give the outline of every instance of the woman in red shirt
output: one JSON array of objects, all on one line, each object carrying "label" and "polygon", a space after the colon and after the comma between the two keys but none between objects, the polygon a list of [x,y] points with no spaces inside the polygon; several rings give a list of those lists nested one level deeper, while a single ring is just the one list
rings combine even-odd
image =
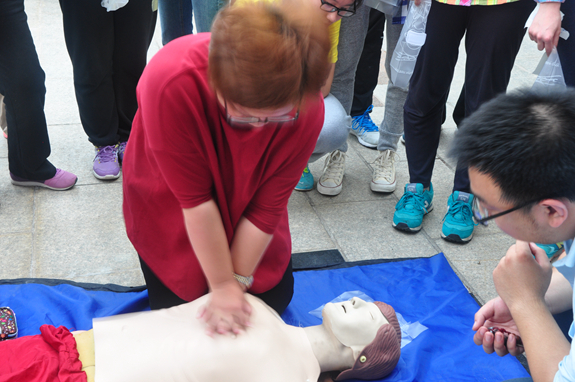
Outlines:
[{"label": "woman in red shirt", "polygon": [[323,123],[324,107],[320,89],[328,74],[329,39],[321,11],[304,0],[286,0],[272,4],[255,3],[229,7],[221,11],[214,23],[211,33],[186,36],[169,43],[155,55],[143,73],[137,89],[139,109],[135,118],[123,165],[124,213],[128,236],[139,254],[153,310],[193,300],[211,290],[213,296],[200,314],[206,322],[207,333],[237,333],[249,323],[250,307],[243,296],[246,291],[258,296],[280,313],[287,307],[293,293],[293,277],[291,273],[291,241],[288,223],[287,202],[313,150]]}]

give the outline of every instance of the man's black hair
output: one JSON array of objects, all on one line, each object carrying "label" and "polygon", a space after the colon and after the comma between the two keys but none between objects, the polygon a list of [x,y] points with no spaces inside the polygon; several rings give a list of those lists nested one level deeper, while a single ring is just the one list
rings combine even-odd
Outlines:
[{"label": "man's black hair", "polygon": [[565,198],[575,202],[575,88],[547,95],[537,94],[527,90],[523,90],[501,95],[483,105],[472,115],[463,121],[451,147],[450,154],[458,159],[458,165],[462,167],[472,167],[491,177],[501,190],[503,199],[516,205],[546,198]]}]

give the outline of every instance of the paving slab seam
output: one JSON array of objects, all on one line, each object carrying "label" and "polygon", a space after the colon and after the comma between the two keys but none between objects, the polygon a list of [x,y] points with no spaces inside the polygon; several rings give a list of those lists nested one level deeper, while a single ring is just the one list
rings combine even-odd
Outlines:
[{"label": "paving slab seam", "polygon": [[323,228],[330,238],[332,242],[335,246],[336,247],[335,249],[339,250],[343,257],[346,258],[344,252],[336,238],[333,232],[329,229],[328,228],[326,224],[326,221],[318,212],[315,204],[309,195],[310,194],[305,194],[306,197],[310,206],[313,210],[316,216],[317,216],[321,223]]},{"label": "paving slab seam", "polygon": [[36,247],[36,229],[37,207],[37,203],[38,187],[34,187],[33,195],[32,214],[31,238],[32,243],[31,244],[31,248],[32,254],[31,252],[30,270],[29,277],[36,277],[37,260]]}]

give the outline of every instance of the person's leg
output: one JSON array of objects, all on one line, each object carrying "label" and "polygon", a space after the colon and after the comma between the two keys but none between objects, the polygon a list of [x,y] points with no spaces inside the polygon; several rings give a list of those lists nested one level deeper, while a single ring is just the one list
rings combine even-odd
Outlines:
[{"label": "person's leg", "polygon": [[387,26],[386,27],[386,34],[387,38],[385,67],[388,78],[384,115],[384,118],[379,128],[379,137],[377,147],[379,154],[374,163],[374,170],[370,187],[372,191],[379,192],[393,192],[396,188],[396,171],[395,167],[397,144],[403,133],[403,109],[408,91],[394,85],[391,79],[390,61],[398,41],[403,25],[401,24],[392,24],[392,15],[386,15]]},{"label": "person's leg", "polygon": [[[136,86],[147,62],[147,51],[152,39],[155,26],[157,12],[153,12],[147,1],[130,1],[126,6],[114,12],[114,22],[113,83],[114,95],[118,117],[117,134],[118,140],[114,143],[127,141],[131,130],[131,125],[137,109]],[[123,155],[120,154],[120,161]]]},{"label": "person's leg", "polygon": [[[40,65],[32,37],[27,22],[23,0],[5,0],[0,2],[0,93],[5,96],[4,100],[6,107],[6,120],[11,129],[8,138],[8,150],[9,170],[12,175],[12,183],[19,185],[30,185],[43,186],[45,181],[54,189],[66,189],[75,185],[76,177],[72,174],[57,170],[47,159],[51,151],[44,111],[45,93],[45,75]],[[68,183],[57,184],[49,183],[60,173],[67,173]],[[26,182],[31,180],[36,182]]]},{"label": "person's leg", "polygon": [[172,307],[186,303],[186,301],[180,298],[160,281],[159,279],[140,256],[139,259],[141,267],[148,291],[150,308],[154,310]]},{"label": "person's leg", "polygon": [[192,0],[159,0],[158,4],[158,8],[162,33],[162,44],[164,45],[176,38],[193,33],[192,12]]},{"label": "person's leg", "polygon": [[[469,116],[485,102],[506,91],[515,59],[521,45],[525,32],[524,24],[536,4],[529,0],[520,0],[516,2],[494,6],[478,6],[470,7],[471,9],[465,44],[467,53],[465,87],[465,116]],[[459,191],[470,192],[469,178],[466,171],[460,170],[456,172],[453,191]]]},{"label": "person's leg", "polygon": [[424,215],[432,210],[433,189],[431,183],[431,178],[441,129],[442,117],[458,54],[459,43],[465,32],[468,7],[449,5],[433,1],[431,6],[426,29],[427,36],[425,45],[421,49],[410,82],[410,86],[404,108],[404,125],[406,149],[410,178],[410,183],[406,185],[404,194],[397,204],[393,219],[393,226],[401,231],[418,232],[421,228]]},{"label": "person's leg", "polygon": [[353,117],[362,115],[373,102],[373,93],[378,81],[381,55],[381,51],[383,40],[383,33],[386,19],[386,15],[375,9],[371,9],[369,16],[369,24],[362,51],[356,70],[354,83],[353,100],[350,115]]},{"label": "person's leg", "polygon": [[466,27],[467,13],[470,7],[454,6],[436,2],[432,2],[431,10],[428,17],[426,30],[427,36],[425,45],[421,48],[411,80],[409,90],[404,109],[404,126],[407,156],[411,183],[422,183],[425,189],[430,186],[434,163],[440,135],[443,111],[458,56],[459,43],[465,32]]},{"label": "person's leg", "polygon": [[373,108],[372,101],[373,93],[378,81],[382,42],[383,30],[385,23],[385,15],[376,9],[371,9],[369,17],[369,25],[360,59],[355,74],[353,101],[351,110],[352,122],[351,133],[357,137],[360,144],[369,148],[376,148],[379,136],[378,128],[371,119],[370,114]]},{"label": "person's leg", "polygon": [[[338,100],[331,93],[324,99],[325,111],[324,123],[309,162],[313,162],[325,155],[328,154],[322,175],[318,181],[317,189],[321,194],[334,196],[341,192],[344,172],[345,158],[344,152],[338,150],[348,138],[351,117],[347,114]],[[313,178],[307,167],[295,190],[303,191],[310,190],[313,186]]]},{"label": "person's leg", "polygon": [[91,143],[97,146],[104,146],[115,145],[118,141],[118,116],[114,91],[113,76],[114,28],[114,12],[107,12],[99,0],[59,0],[63,15],[64,32],[66,44],[73,66],[75,92],[83,127]]},{"label": "person's leg", "polygon": [[268,291],[258,294],[254,294],[254,296],[258,297],[275,310],[280,315],[283,313],[289,304],[293,296],[294,290],[294,279],[291,258],[288,266],[280,282],[274,287]]},{"label": "person's leg", "polygon": [[194,16],[198,33],[205,32],[209,32],[214,19],[218,11],[230,2],[227,0],[192,0],[194,12]]},{"label": "person's leg", "polygon": [[[398,142],[403,132],[404,123],[403,120],[403,108],[407,97],[408,91],[398,87],[389,79],[387,88],[384,119],[379,130],[380,136],[377,148],[379,151],[388,150],[396,151]],[[387,41],[385,67],[388,78],[391,78],[390,61],[402,30],[403,24],[391,24],[391,15],[386,15],[387,25],[386,29]]]},{"label": "person's leg", "polygon": [[575,36],[575,5],[573,1],[565,1],[561,6],[561,10],[564,14],[564,17],[562,21],[562,27],[571,33],[571,37],[566,40],[560,38],[557,47],[558,52],[560,59],[565,80],[567,86],[575,87],[575,38],[572,36]]}]

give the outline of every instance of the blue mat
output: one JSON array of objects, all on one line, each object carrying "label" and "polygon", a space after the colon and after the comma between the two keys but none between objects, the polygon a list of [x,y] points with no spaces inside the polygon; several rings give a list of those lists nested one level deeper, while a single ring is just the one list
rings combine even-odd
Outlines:
[{"label": "blue mat", "polygon": [[[417,321],[429,328],[403,348],[400,362],[394,371],[385,381],[496,381],[530,376],[513,356],[500,357],[485,354],[481,348],[473,343],[473,317],[479,306],[452,270],[442,253],[434,257],[333,269],[295,272],[295,292],[292,302],[282,317],[287,323],[299,326],[317,325],[321,320],[307,313],[345,292],[359,290],[375,299],[389,303],[409,322]],[[92,318],[148,309],[146,291],[123,288],[120,292],[105,290],[86,289],[76,286],[64,284],[52,286],[28,283],[0,285],[0,306],[9,306],[17,313],[19,336],[37,334],[41,324],[64,325],[73,329],[90,329]]]}]

